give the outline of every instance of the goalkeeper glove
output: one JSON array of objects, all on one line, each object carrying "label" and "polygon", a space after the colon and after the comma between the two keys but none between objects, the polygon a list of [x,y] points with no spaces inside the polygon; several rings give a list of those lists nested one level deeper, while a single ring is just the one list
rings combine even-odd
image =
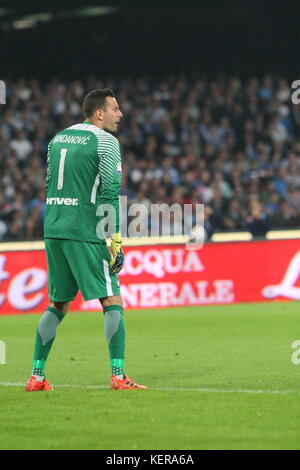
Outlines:
[{"label": "goalkeeper glove", "polygon": [[124,264],[124,254],[122,249],[122,245],[121,234],[117,233],[111,236],[111,243],[112,259],[110,263],[110,267],[111,271],[115,273],[119,273],[121,270]]}]

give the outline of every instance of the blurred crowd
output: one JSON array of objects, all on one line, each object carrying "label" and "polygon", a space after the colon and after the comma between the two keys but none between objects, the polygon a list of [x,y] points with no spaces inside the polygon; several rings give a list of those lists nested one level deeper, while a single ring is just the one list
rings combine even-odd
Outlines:
[{"label": "blurred crowd", "polygon": [[[102,81],[90,75],[85,81],[76,80],[67,82],[54,78],[45,84],[33,79],[7,83],[7,104],[0,107],[0,240],[36,239],[43,237],[43,222],[45,207],[45,174],[48,143],[56,132],[82,120],[81,104],[86,93],[95,88],[109,87],[114,90],[124,115],[118,133],[124,164],[122,194],[128,198],[129,204],[142,203],[148,207],[152,204],[205,204],[204,223],[207,240],[216,231],[250,230],[254,236],[263,236],[271,228],[294,228],[300,225],[300,106],[291,102],[291,84],[284,77],[268,76],[243,81],[236,77],[229,78],[220,75],[215,79],[202,78],[191,81],[185,77],[169,77],[163,80],[156,80],[150,77],[117,81],[110,79]],[[171,234],[181,233],[181,222],[172,224]]]}]

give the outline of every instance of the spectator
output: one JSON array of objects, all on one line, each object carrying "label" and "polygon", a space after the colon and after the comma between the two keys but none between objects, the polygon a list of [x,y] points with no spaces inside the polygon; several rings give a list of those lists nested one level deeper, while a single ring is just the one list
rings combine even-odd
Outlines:
[{"label": "spectator", "polygon": [[247,230],[251,232],[254,237],[264,237],[270,228],[271,224],[268,216],[266,212],[264,212],[262,205],[258,202],[253,202],[250,207],[250,212],[246,220],[246,226]]},{"label": "spectator", "polygon": [[23,129],[18,131],[17,130],[16,137],[11,140],[10,147],[15,153],[19,161],[24,161],[30,153],[32,149],[32,143],[26,138],[24,130]]}]

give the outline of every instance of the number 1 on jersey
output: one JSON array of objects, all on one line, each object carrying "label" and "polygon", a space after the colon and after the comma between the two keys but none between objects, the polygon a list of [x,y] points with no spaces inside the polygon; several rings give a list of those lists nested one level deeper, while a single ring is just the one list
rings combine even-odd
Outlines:
[{"label": "number 1 on jersey", "polygon": [[60,190],[63,188],[63,184],[64,168],[65,160],[67,152],[68,149],[62,148],[60,154],[59,170],[58,173],[58,182],[57,189]]}]

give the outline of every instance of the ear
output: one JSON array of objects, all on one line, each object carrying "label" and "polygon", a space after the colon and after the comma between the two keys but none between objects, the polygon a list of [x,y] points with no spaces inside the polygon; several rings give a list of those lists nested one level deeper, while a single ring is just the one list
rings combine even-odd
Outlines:
[{"label": "ear", "polygon": [[104,117],[104,110],[100,108],[96,110],[96,116],[98,120],[103,121]]}]

